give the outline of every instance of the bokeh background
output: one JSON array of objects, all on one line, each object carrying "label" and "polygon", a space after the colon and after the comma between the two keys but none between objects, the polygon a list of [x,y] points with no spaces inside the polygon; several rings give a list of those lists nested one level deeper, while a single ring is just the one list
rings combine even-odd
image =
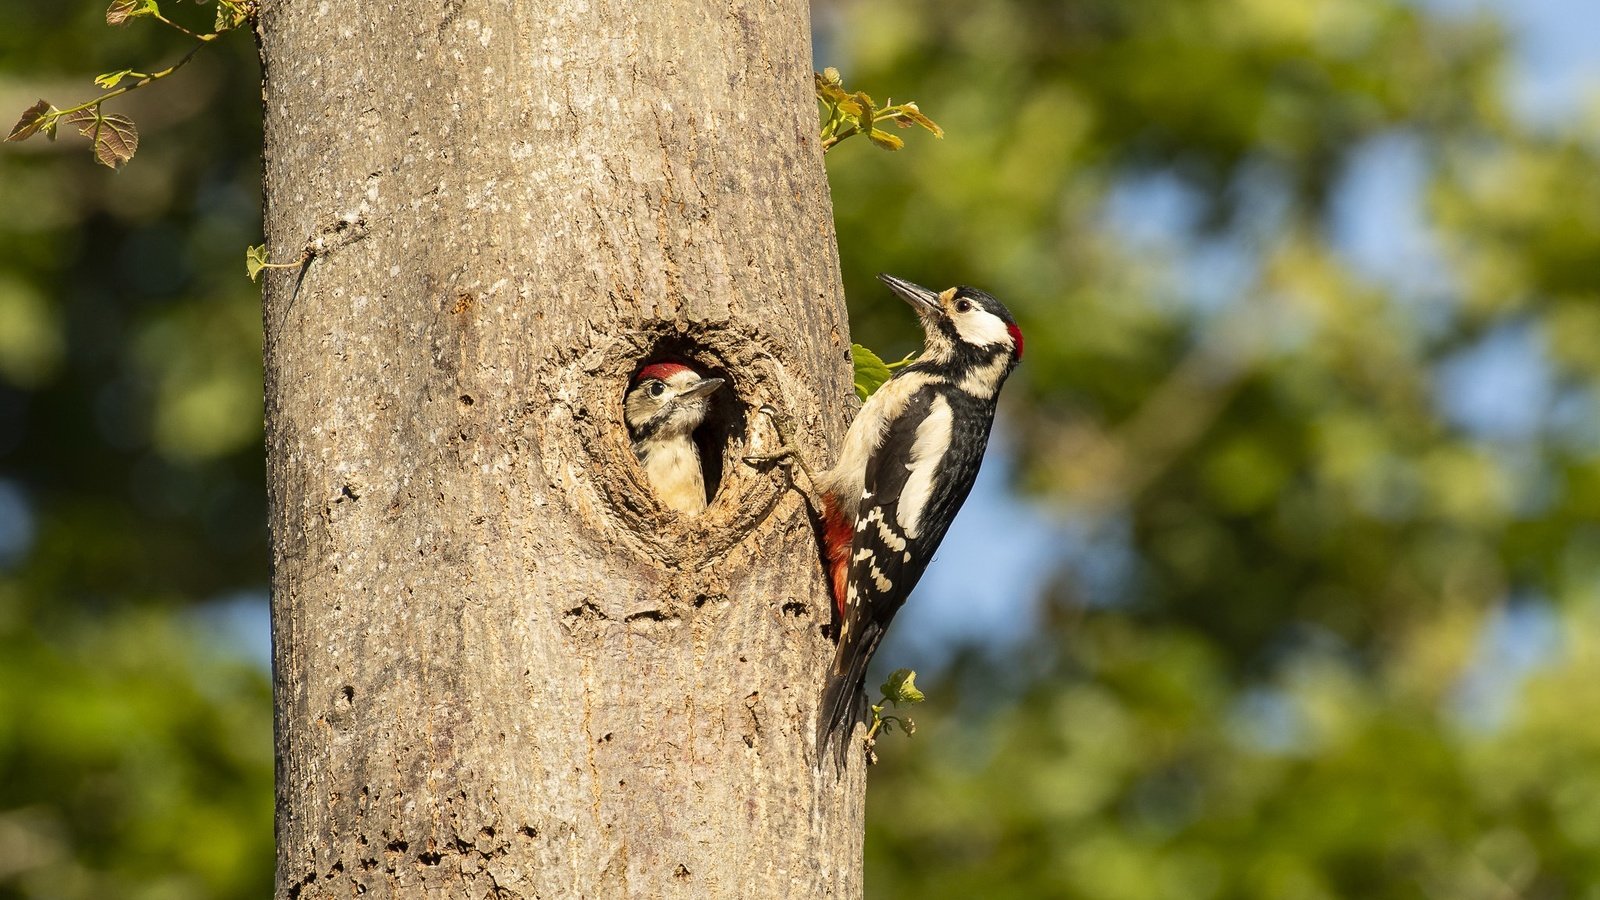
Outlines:
[{"label": "bokeh background", "polygon": [[[885,270],[940,287],[958,281],[986,287],[1012,305],[1029,339],[979,487],[879,661],[916,668],[932,702],[914,710],[918,734],[885,739],[869,796],[868,879],[871,898],[1305,898],[1600,898],[1600,101],[1600,4],[1581,0],[818,0],[816,58],[879,99],[912,97],[948,130],[943,142],[916,131],[897,155],[852,139],[828,157],[856,337],[891,358],[915,347],[915,325],[871,276]],[[273,837],[258,293],[244,275],[243,248],[259,240],[259,99],[254,46],[235,34],[170,82],[119,102],[145,134],[137,159],[117,174],[94,165],[81,141],[0,148],[0,898],[260,898],[270,892]],[[0,112],[89,97],[93,74],[176,58],[183,40],[147,22],[107,29],[102,2],[0,0]]]}]

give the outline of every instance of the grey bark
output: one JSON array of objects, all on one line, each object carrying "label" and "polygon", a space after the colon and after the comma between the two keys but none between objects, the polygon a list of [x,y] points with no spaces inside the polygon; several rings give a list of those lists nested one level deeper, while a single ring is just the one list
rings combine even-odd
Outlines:
[{"label": "grey bark", "polygon": [[[863,763],[818,763],[812,739],[830,612],[810,521],[782,473],[745,466],[739,456],[775,445],[760,403],[794,414],[804,449],[823,461],[849,416],[848,340],[810,80],[808,7],[803,1],[267,0],[259,22],[265,77],[266,231],[273,259],[314,252],[303,268],[269,272],[265,308],[277,747],[278,897],[859,897]],[[680,518],[652,498],[620,420],[623,388],[640,359],[667,351],[690,357],[733,383],[708,437],[721,468],[721,486],[705,514]]]}]

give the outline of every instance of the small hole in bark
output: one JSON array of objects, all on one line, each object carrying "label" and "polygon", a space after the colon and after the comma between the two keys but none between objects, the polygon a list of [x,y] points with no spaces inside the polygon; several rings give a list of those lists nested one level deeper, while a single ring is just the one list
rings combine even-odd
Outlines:
[{"label": "small hole in bark", "polygon": [[470,407],[475,403],[474,398],[469,394],[463,394],[459,396],[459,401],[463,406]]},{"label": "small hole in bark", "polygon": [[[646,412],[659,407],[648,396],[640,396],[632,407],[627,403],[628,393],[653,365],[686,366],[702,379],[721,379],[721,385],[699,399],[703,406],[703,419],[690,436],[697,450],[707,506],[716,497],[732,454],[731,445],[735,436],[743,433],[744,417],[736,393],[737,386],[730,372],[702,349],[682,338],[674,337],[663,341],[641,360],[624,388],[624,415],[630,439],[636,442],[655,431],[663,420],[626,421],[630,416],[637,420]],[[656,370],[663,375],[671,370]]]}]

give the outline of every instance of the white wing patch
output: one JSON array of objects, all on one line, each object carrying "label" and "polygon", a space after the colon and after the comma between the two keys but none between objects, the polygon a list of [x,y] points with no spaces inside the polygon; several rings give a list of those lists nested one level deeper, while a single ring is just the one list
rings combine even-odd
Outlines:
[{"label": "white wing patch", "polygon": [[[896,533],[885,519],[883,509],[879,507],[873,507],[857,519],[856,532],[863,533],[875,523],[878,536],[886,548],[897,552],[906,550],[907,542],[904,537]],[[856,556],[858,560],[870,555],[871,551],[865,548]]]},{"label": "white wing patch", "polygon": [[881,510],[874,510],[879,513],[877,520],[877,530],[880,539],[887,548],[893,551],[905,551],[907,544],[906,540],[894,532],[887,522],[882,519]]},{"label": "white wing patch", "polygon": [[893,583],[874,565],[870,566],[870,573],[875,586],[880,593],[888,593],[893,587]]},{"label": "white wing patch", "polygon": [[937,470],[948,448],[951,437],[952,412],[948,402],[943,396],[935,394],[932,400],[927,417],[919,424],[907,467],[910,473],[905,483],[898,507],[897,518],[903,532],[912,539],[919,537],[921,517],[930,498]]},{"label": "white wing patch", "polygon": [[890,424],[918,391],[932,380],[931,376],[918,372],[905,372],[891,379],[869,398],[849,427],[838,459],[832,469],[820,476],[819,487],[836,499],[841,513],[851,520],[856,518],[860,502],[870,498],[863,481],[869,460],[882,444]]}]

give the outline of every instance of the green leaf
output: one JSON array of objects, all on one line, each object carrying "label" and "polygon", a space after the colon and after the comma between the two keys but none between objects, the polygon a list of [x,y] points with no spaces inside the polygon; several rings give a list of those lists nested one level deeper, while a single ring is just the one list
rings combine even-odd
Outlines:
[{"label": "green leaf", "polygon": [[851,353],[854,370],[854,387],[859,398],[864,401],[882,385],[892,377],[892,372],[882,359],[869,349],[859,344],[851,344]]},{"label": "green leaf", "polygon": [[942,128],[924,114],[920,110],[915,102],[908,102],[899,106],[896,116],[897,122],[903,126],[914,124],[921,126],[939,138],[944,136]]},{"label": "green leaf", "polygon": [[110,168],[117,169],[131,159],[138,149],[139,137],[135,124],[129,118],[119,115],[103,115],[94,110],[81,110],[62,117],[62,121],[77,125],[80,133],[92,140],[97,161]]},{"label": "green leaf", "polygon": [[118,71],[102,74],[95,77],[94,81],[96,85],[106,89],[110,89],[116,87],[119,82],[125,78],[135,74],[132,69],[124,69]]},{"label": "green leaf", "polygon": [[889,151],[896,151],[904,147],[904,140],[893,134],[878,128],[873,128],[868,132],[868,137],[876,146]]},{"label": "green leaf", "polygon": [[106,13],[106,21],[108,25],[120,25],[133,18],[158,14],[159,8],[156,0],[113,0]]},{"label": "green leaf", "polygon": [[46,100],[41,99],[25,110],[5,141],[21,141],[44,129],[53,137],[55,108]]},{"label": "green leaf", "polygon": [[925,696],[915,685],[916,674],[914,670],[904,668],[895,670],[881,687],[881,694],[896,705],[921,703],[925,700]]},{"label": "green leaf", "polygon": [[250,18],[247,4],[235,2],[231,0],[218,0],[216,15],[213,31],[219,33],[236,28],[244,24]]},{"label": "green leaf", "polygon": [[823,73],[814,73],[815,88],[818,97],[825,102],[836,104],[847,99],[849,95],[842,87],[839,82],[837,70],[830,68]]},{"label": "green leaf", "polygon": [[247,274],[253,282],[257,280],[261,271],[269,265],[266,246],[264,244],[247,247],[246,262]]}]

